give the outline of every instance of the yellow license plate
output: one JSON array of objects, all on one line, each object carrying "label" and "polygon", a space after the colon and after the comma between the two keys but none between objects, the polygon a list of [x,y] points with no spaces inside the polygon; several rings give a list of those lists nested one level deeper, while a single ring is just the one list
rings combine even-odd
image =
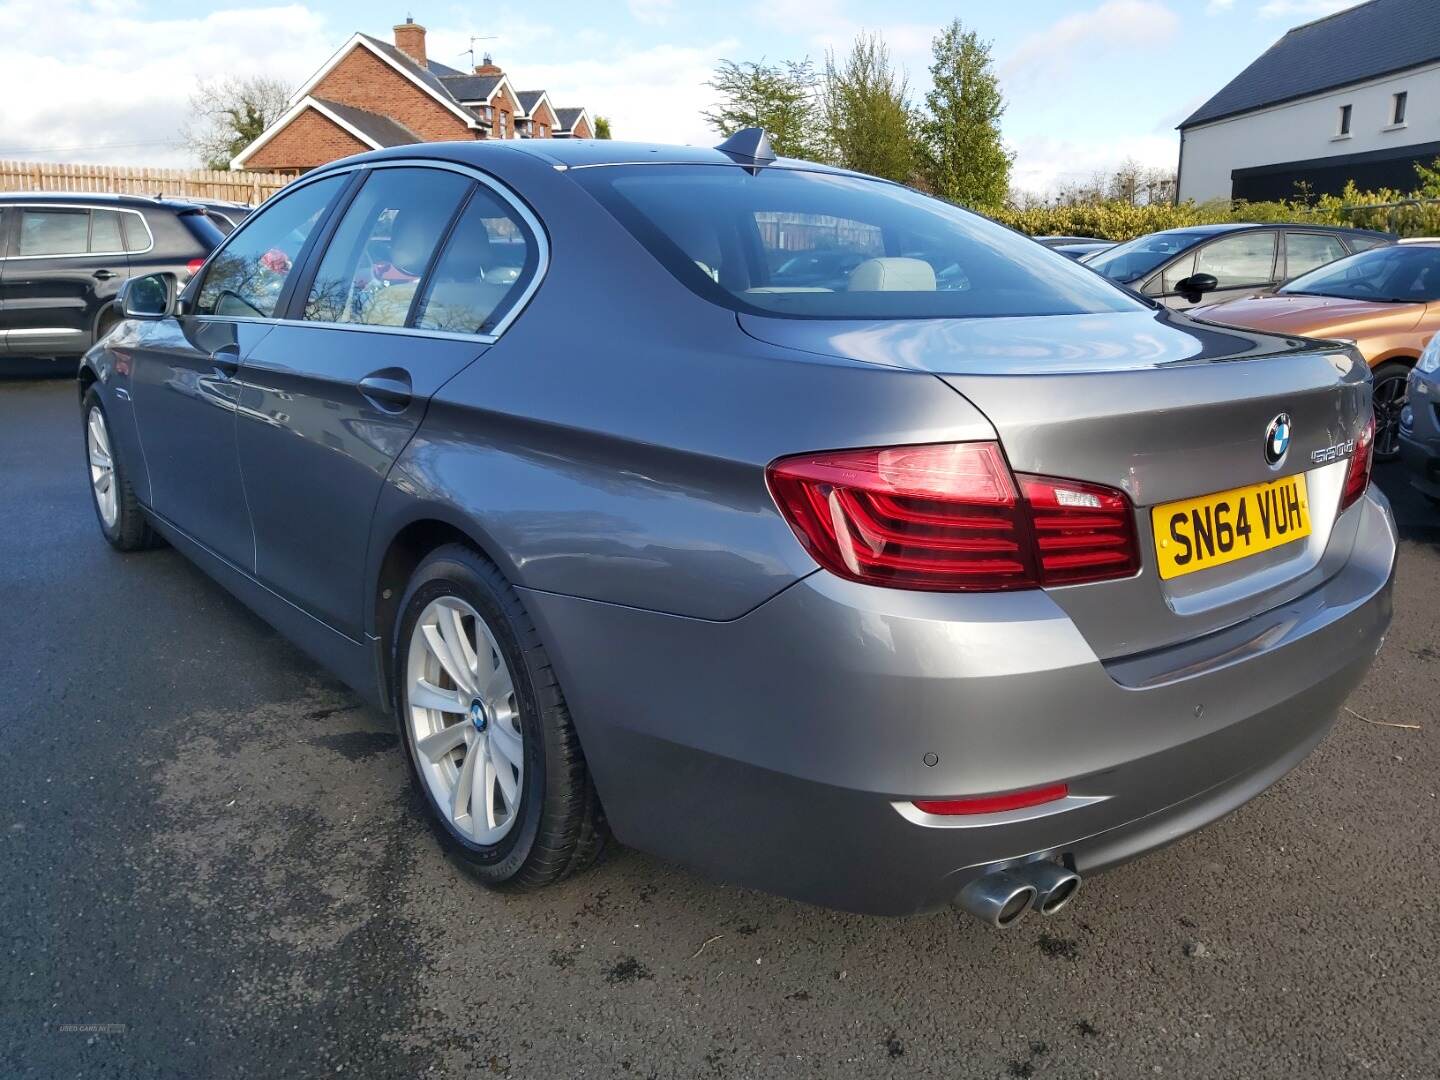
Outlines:
[{"label": "yellow license plate", "polygon": [[1297,475],[1278,480],[1156,506],[1151,511],[1160,578],[1169,579],[1217,566],[1286,544],[1311,534],[1305,476]]}]

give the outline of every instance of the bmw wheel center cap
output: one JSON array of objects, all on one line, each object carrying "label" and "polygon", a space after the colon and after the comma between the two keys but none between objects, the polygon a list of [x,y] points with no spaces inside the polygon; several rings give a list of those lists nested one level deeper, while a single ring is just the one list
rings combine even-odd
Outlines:
[{"label": "bmw wheel center cap", "polygon": [[483,732],[486,728],[488,721],[488,717],[483,703],[477,699],[471,702],[468,712],[469,719],[477,730]]}]

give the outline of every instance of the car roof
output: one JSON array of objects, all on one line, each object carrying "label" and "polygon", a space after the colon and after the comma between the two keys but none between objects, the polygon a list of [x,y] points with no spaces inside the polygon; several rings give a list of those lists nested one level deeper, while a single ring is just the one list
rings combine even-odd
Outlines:
[{"label": "car roof", "polygon": [[[733,165],[746,164],[714,148],[649,143],[586,139],[509,139],[423,143],[393,147],[356,156],[333,164],[401,158],[434,158],[483,168],[497,166],[507,154],[522,153],[556,167],[577,168],[606,165],[671,164]],[[859,173],[804,160],[781,157],[766,163],[766,167],[821,171],[842,175],[865,176]]]},{"label": "car roof", "polygon": [[1245,230],[1270,229],[1283,229],[1346,235],[1362,235],[1391,240],[1397,239],[1394,234],[1376,230],[1297,222],[1244,222],[1212,223],[1173,227],[1165,230],[1159,230],[1149,235],[1181,235],[1206,237]]},{"label": "car roof", "polygon": [[113,204],[119,207],[163,207],[173,209],[198,209],[200,204],[189,200],[160,198],[140,195],[86,192],[13,191],[0,193],[0,204],[25,202],[30,203],[62,204],[73,203],[86,205],[103,204]]}]

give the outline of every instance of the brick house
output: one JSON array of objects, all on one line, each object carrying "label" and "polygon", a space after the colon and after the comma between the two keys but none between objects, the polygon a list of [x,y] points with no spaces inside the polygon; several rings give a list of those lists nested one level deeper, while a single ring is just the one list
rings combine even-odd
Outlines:
[{"label": "brick house", "polygon": [[502,138],[592,138],[594,128],[586,108],[555,108],[545,91],[515,91],[507,74],[487,57],[469,74],[427,58],[424,27],[408,19],[394,28],[394,44],[358,32],[292,95],[287,111],[231,160],[231,168],[297,174],[347,155],[385,147],[432,141]]}]

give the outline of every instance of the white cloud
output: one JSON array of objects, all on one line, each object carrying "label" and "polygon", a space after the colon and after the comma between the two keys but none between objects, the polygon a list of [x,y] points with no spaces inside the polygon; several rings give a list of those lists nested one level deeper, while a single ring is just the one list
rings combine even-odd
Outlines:
[{"label": "white cloud", "polygon": [[1286,18],[1297,17],[1301,19],[1316,18],[1336,12],[1346,8],[1356,6],[1357,0],[1270,0],[1260,8],[1259,14],[1266,18]]},{"label": "white cloud", "polygon": [[1208,0],[1206,11],[1206,15],[1215,15],[1227,12],[1233,8],[1235,0]]},{"label": "white cloud", "polygon": [[1083,55],[1088,63],[1097,53],[1112,53],[1152,47],[1173,38],[1181,22],[1176,14],[1157,0],[1108,0],[1097,7],[1068,15],[1025,38],[999,65],[1000,74],[1007,86],[1044,82],[1053,86],[1057,74],[1069,69]]},{"label": "white cloud", "polygon": [[1012,144],[1016,154],[1011,180],[1013,188],[1036,194],[1053,194],[1065,183],[1083,182],[1098,172],[1111,171],[1129,158],[1147,167],[1174,169],[1177,163],[1178,141],[1174,135],[1152,134],[1131,134],[1102,140],[1071,140],[1046,136],[1022,137]]},{"label": "white cloud", "polygon": [[657,25],[666,23],[673,12],[674,5],[673,0],[628,0],[628,8],[633,18],[640,22]]},{"label": "white cloud", "polygon": [[235,74],[275,76],[296,85],[326,60],[346,34],[328,30],[324,18],[302,5],[217,10],[205,15],[156,19],[139,18],[132,0],[12,0],[0,7],[0,158],[139,163],[156,166],[196,164],[179,143],[179,129],[185,120],[190,94],[198,80]]}]

